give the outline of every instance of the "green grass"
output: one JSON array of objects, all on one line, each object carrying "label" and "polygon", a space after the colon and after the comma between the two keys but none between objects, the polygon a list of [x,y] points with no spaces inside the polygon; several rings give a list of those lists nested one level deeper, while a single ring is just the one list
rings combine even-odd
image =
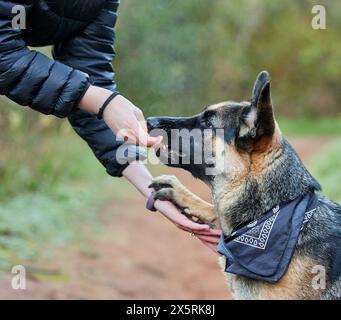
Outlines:
[{"label": "green grass", "polygon": [[289,118],[282,118],[276,119],[283,133],[287,136],[318,136],[341,135],[341,117],[337,117],[333,118]]},{"label": "green grass", "polygon": [[314,159],[310,167],[312,172],[321,184],[323,189],[322,193],[327,196],[331,199],[340,203],[341,203],[341,137],[334,142],[323,150],[323,152]]}]

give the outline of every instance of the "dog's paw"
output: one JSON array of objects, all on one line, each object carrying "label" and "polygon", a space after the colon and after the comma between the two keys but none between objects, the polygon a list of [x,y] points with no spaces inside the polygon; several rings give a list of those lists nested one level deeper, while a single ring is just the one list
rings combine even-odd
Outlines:
[{"label": "dog's paw", "polygon": [[175,202],[175,192],[173,188],[164,188],[155,192],[154,195],[155,200],[168,201]]},{"label": "dog's paw", "polygon": [[153,188],[155,191],[154,197],[156,200],[169,201],[184,211],[186,211],[181,195],[185,189],[176,177],[171,175],[163,175],[153,179],[153,181],[149,188]]},{"label": "dog's paw", "polygon": [[154,196],[155,200],[168,201],[172,202],[183,214],[190,216],[190,212],[189,208],[185,207],[183,203],[181,201],[181,197],[180,197],[178,192],[173,188],[166,187],[161,189],[157,191],[155,191]]},{"label": "dog's paw", "polygon": [[175,176],[169,175],[163,175],[153,179],[152,183],[149,187],[155,189],[154,198],[157,200],[165,201],[169,201],[173,203],[179,210],[189,218],[195,222],[211,224],[215,221],[215,213],[212,205],[204,201],[195,195],[186,188]]},{"label": "dog's paw", "polygon": [[150,184],[149,188],[153,188],[155,191],[159,191],[161,189],[167,188],[171,188],[175,189],[179,186],[181,185],[181,184],[177,178],[175,176],[171,175],[161,175],[161,176],[154,178],[151,185]]}]

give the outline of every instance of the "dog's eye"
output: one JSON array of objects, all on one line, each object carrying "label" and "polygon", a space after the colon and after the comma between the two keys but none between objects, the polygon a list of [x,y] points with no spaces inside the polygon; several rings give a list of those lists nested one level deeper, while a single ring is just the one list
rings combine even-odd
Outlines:
[{"label": "dog's eye", "polygon": [[211,128],[213,127],[212,123],[209,119],[205,118],[207,119],[203,119],[202,122],[202,126],[204,126],[206,128]]}]

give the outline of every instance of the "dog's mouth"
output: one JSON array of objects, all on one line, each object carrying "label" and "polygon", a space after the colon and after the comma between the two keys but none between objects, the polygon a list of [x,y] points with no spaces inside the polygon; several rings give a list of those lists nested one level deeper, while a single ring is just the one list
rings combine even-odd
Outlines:
[{"label": "dog's mouth", "polygon": [[180,149],[182,148],[172,148],[172,144],[162,143],[161,144],[156,152],[156,155],[160,158],[165,157],[165,156],[169,159],[174,160],[187,157],[187,153],[182,150]]},{"label": "dog's mouth", "polygon": [[148,133],[153,137],[162,136],[163,140],[159,146],[155,149],[156,155],[160,160],[163,163],[167,165],[177,165],[189,162],[192,153],[189,144],[185,141],[172,131],[176,129],[178,126],[174,120],[173,122],[170,118],[147,118]]}]

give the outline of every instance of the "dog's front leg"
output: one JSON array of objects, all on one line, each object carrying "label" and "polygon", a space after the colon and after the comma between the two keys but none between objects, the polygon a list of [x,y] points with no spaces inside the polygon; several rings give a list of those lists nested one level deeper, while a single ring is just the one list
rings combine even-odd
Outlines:
[{"label": "dog's front leg", "polygon": [[156,191],[154,198],[160,200],[167,200],[171,202],[175,205],[187,216],[195,220],[196,219],[203,223],[215,226],[217,220],[215,212],[213,205],[205,201],[194,194],[190,191],[182,184],[179,181],[175,176],[167,175],[163,175],[154,179],[152,184],[149,186]]}]

